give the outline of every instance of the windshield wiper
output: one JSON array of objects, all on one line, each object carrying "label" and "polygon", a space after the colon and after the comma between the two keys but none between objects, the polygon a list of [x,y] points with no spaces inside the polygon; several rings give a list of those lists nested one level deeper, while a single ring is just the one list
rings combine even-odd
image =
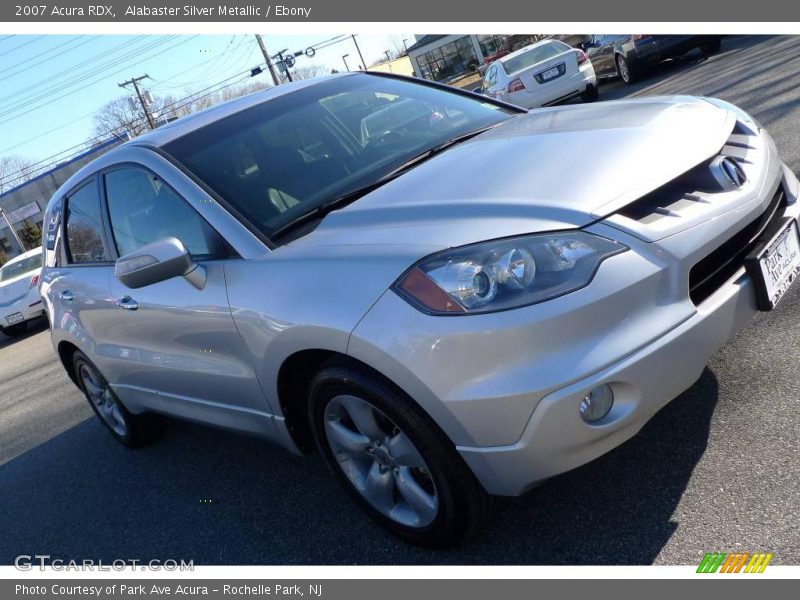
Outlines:
[{"label": "windshield wiper", "polygon": [[347,192],[335,198],[317,206],[307,212],[301,214],[276,229],[272,232],[271,237],[276,238],[301,225],[316,219],[320,219],[332,211],[356,200],[388,182],[389,179],[382,177],[380,179],[363,186]]},{"label": "windshield wiper", "polygon": [[412,157],[400,165],[396,167],[381,177],[381,180],[388,178],[393,178],[457,144],[477,136],[502,123],[497,123],[464,133],[444,141]]},{"label": "windshield wiper", "polygon": [[384,174],[378,179],[370,183],[345,193],[306,212],[299,215],[276,229],[271,233],[271,237],[277,238],[306,223],[323,217],[334,210],[355,201],[392,180],[406,171],[457,144],[472,138],[500,124],[496,123],[491,125],[467,132],[444,141],[407,160],[403,163]]}]

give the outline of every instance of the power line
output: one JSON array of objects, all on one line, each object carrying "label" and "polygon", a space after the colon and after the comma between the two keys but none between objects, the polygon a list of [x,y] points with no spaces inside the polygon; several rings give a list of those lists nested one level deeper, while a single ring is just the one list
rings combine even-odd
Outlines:
[{"label": "power line", "polygon": [[[82,153],[86,147],[90,147],[110,135],[118,135],[119,126],[98,134],[89,140],[73,146],[40,160],[14,172],[6,174],[0,181],[0,186],[4,187],[22,182],[26,177],[25,172],[35,171],[40,172],[70,159]],[[161,112],[169,110],[176,111],[197,101],[235,85],[250,79],[249,70],[230,77],[162,107]],[[132,127],[139,124],[144,124],[146,118],[140,117],[129,122],[127,127]],[[226,82],[237,77],[241,78],[230,83]],[[63,156],[74,150],[79,150],[71,155]],[[247,74],[246,78],[241,76]]]},{"label": "power line", "polygon": [[[79,40],[86,36],[78,36],[69,40],[25,60],[0,70],[0,74],[4,73],[40,57],[51,53],[55,50]],[[0,81],[13,77],[27,70],[51,60],[50,58],[35,63],[12,73],[0,79]],[[61,52],[61,56],[70,52],[102,36],[98,35],[88,38],[72,48]]]},{"label": "power line", "polygon": [[4,56],[22,48],[34,43],[43,38],[47,35],[41,35],[36,37],[10,49],[2,53],[0,53],[0,57]]},{"label": "power line", "polygon": [[119,87],[125,89],[129,85],[133,85],[138,100],[151,130],[155,128],[155,123],[148,109],[148,104],[143,96],[139,86],[139,82],[145,79],[149,79],[149,76],[146,74],[139,77],[134,77],[122,83],[118,84]]},{"label": "power line", "polygon": [[[49,76],[6,95],[0,98],[0,102],[4,100],[17,99],[13,101],[18,105],[23,105],[42,97],[49,95],[76,84],[83,83],[84,79],[109,68],[143,52],[171,41],[171,37],[167,36],[159,41],[148,41],[143,47],[131,49],[121,56],[106,61],[93,64],[88,64],[84,70],[72,70],[76,65],[63,68],[56,76]],[[134,39],[130,40],[103,54],[103,58],[107,58],[147,36],[140,36]],[[33,93],[26,96],[19,96],[29,90]],[[41,87],[42,83],[53,84],[49,86]],[[58,81],[65,78],[65,81]]]},{"label": "power line", "polygon": [[[0,121],[0,124],[2,124],[21,117],[33,111],[53,103],[77,91],[73,90],[69,92],[43,102],[13,117]],[[125,67],[127,69],[139,64],[145,60],[149,60],[190,41],[192,39],[199,36],[195,35],[181,41],[167,48],[146,57],[141,58]],[[84,89],[101,81],[107,78],[104,75],[89,82],[81,81],[78,82]],[[24,106],[18,106],[4,112],[0,112],[0,117],[15,113],[20,110]],[[107,70],[109,68],[103,68],[91,74],[95,75]],[[114,72],[110,76],[120,75],[122,70]],[[45,99],[47,95],[36,99],[35,101]],[[125,61],[118,61],[115,65]],[[65,86],[63,89],[74,86]]]},{"label": "power line", "polygon": [[16,145],[0,150],[0,155],[5,154],[13,150],[30,142],[35,141],[50,134],[91,116],[97,112],[96,110],[92,110],[92,111],[61,125],[16,144]]},{"label": "power line", "polygon": [[229,58],[232,53],[239,49],[243,40],[240,39],[238,45],[230,47],[236,39],[236,35],[232,35],[227,47],[222,52],[207,60],[197,64],[187,69],[172,74],[163,79],[152,78],[155,83],[160,87],[175,89],[182,88],[195,84],[202,80],[206,80],[211,77],[211,74],[217,72],[220,65],[216,65],[205,72],[203,77],[191,81],[173,84],[167,83],[174,80],[180,76],[192,72],[203,67],[219,61],[224,58]]}]

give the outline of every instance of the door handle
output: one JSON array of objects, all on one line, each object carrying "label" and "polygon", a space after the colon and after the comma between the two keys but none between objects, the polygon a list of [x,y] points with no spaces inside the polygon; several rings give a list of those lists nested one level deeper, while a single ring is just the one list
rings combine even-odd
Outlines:
[{"label": "door handle", "polygon": [[138,309],[138,303],[129,296],[126,296],[117,300],[116,303],[117,307],[127,310],[134,311]]},{"label": "door handle", "polygon": [[66,302],[70,302],[72,301],[74,297],[71,291],[67,290],[63,291],[59,295],[61,299],[62,300]]}]

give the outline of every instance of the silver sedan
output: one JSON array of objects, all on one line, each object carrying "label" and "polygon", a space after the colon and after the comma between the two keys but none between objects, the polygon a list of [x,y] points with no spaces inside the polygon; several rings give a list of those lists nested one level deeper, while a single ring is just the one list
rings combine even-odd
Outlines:
[{"label": "silver sedan", "polygon": [[299,454],[316,448],[350,495],[368,514],[394,532],[417,543],[444,546],[463,542],[485,522],[496,496],[517,495],[548,478],[591,461],[634,435],[658,410],[698,379],[708,358],[758,312],[771,310],[800,271],[798,179],[782,164],[770,135],[746,113],[720,100],[689,97],[651,98],[527,111],[464,91],[387,75],[360,73],[282,86],[235,100],[172,123],[114,149],[76,173],[52,198],[47,209],[42,292],[56,350],[64,366],[116,440],[135,448],[159,433],[165,415],[261,436]]}]

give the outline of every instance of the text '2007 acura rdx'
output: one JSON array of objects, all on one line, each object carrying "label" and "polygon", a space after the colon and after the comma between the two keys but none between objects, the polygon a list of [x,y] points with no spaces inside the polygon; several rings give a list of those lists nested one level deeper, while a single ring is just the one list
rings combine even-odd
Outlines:
[{"label": "text '2007 acura rdx'", "polygon": [[127,446],[140,446],[158,432],[164,415],[258,435],[300,454],[316,447],[357,504],[388,529],[414,542],[443,546],[462,542],[483,524],[496,496],[520,495],[539,482],[593,460],[634,435],[659,409],[698,380],[707,359],[758,311],[772,308],[800,270],[798,180],[781,162],[772,138],[754,119],[730,104],[710,98],[658,97],[527,111],[468,92],[392,76],[360,73],[284,85],[216,106],[134,139],[81,168],[52,198],[47,209],[45,260],[40,286],[59,359],[112,435]]}]

